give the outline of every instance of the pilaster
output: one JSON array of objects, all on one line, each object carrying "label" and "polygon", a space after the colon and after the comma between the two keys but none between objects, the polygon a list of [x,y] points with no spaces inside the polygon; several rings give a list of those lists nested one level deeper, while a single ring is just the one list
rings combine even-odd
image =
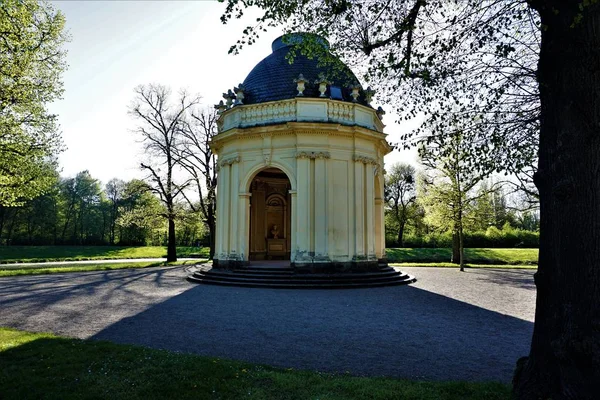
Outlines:
[{"label": "pilaster", "polygon": [[311,186],[312,188],[310,165],[311,159],[303,156],[297,156],[297,196],[296,219],[297,223],[296,228],[296,254],[295,261],[301,263],[312,262],[312,256],[310,246],[310,236],[312,232],[311,207]]},{"label": "pilaster", "polygon": [[375,189],[374,187],[375,169],[372,164],[366,164],[365,184],[365,210],[366,214],[365,223],[365,238],[367,259],[372,260],[376,259],[375,252],[375,240],[376,236],[375,227],[375,217],[374,213],[375,203]]},{"label": "pilaster", "polygon": [[364,259],[366,255],[365,242],[365,200],[364,202],[365,194],[365,187],[364,183],[365,179],[364,175],[365,171],[365,165],[361,162],[355,162],[354,167],[354,202],[355,200],[354,209],[355,220],[354,218],[355,240],[354,247],[355,251],[354,256],[356,260]]},{"label": "pilaster", "polygon": [[314,173],[315,177],[314,184],[314,244],[315,262],[322,262],[329,261],[328,252],[328,220],[327,199],[328,185],[327,162],[328,156],[315,158],[315,164]]}]

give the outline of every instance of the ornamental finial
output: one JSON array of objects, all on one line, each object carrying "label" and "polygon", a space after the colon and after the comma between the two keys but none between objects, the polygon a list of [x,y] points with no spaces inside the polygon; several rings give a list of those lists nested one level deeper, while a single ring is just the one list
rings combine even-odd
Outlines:
[{"label": "ornamental finial", "polygon": [[361,85],[358,83],[354,83],[354,84],[349,87],[349,88],[351,91],[352,101],[357,103],[359,95],[359,90],[362,89]]},{"label": "ornamental finial", "polygon": [[316,79],[314,83],[319,85],[319,89],[320,95],[319,97],[326,97],[325,93],[327,89],[327,85],[330,85],[334,83],[332,82],[327,80],[326,76],[322,73],[320,73],[317,80]]},{"label": "ornamental finial", "polygon": [[242,105],[245,97],[244,95],[245,87],[243,84],[239,84],[238,87],[234,87],[235,97],[236,95],[234,105]]},{"label": "ornamental finial", "polygon": [[304,96],[303,91],[304,93],[305,88],[305,84],[309,82],[304,78],[304,77],[302,73],[300,73],[298,77],[299,78],[294,79],[294,83],[297,83],[297,88],[298,92],[297,96]]}]

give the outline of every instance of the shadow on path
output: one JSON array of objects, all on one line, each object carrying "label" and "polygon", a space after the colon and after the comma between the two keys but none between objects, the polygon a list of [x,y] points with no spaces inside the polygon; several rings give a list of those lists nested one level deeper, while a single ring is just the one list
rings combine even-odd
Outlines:
[{"label": "shadow on path", "polygon": [[437,380],[492,380],[509,383],[517,359],[528,353],[533,326],[530,322],[491,311],[410,286],[352,290],[306,290],[300,291],[217,287],[197,285],[134,316],[124,318],[100,331],[93,338],[247,361],[277,366],[365,375]]}]

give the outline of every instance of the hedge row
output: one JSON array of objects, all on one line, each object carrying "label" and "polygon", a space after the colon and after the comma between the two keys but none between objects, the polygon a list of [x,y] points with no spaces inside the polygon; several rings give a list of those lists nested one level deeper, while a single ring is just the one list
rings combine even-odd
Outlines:
[{"label": "hedge row", "polygon": [[[464,247],[470,248],[539,248],[539,232],[529,231],[511,228],[499,230],[497,227],[490,227],[487,231],[483,232],[464,233]],[[404,247],[413,248],[444,248],[452,246],[452,235],[449,231],[444,233],[434,233],[418,236],[411,234],[404,235]],[[386,247],[390,248],[401,247],[396,238],[388,233],[386,236]]]}]

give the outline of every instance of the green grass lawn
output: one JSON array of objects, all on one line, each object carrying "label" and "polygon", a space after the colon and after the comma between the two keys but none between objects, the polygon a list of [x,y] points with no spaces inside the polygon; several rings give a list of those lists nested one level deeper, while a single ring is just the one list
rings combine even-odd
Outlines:
[{"label": "green grass lawn", "polygon": [[[122,247],[118,246],[2,246],[0,249],[0,263],[25,262],[64,261],[92,260],[98,259],[154,258],[166,257],[166,247],[158,246]],[[178,257],[208,257],[209,248],[185,247],[177,247],[177,253]]]},{"label": "green grass lawn", "polygon": [[[498,266],[507,265],[537,265],[538,259],[538,249],[512,248],[508,249],[492,248],[465,248],[465,262],[469,264],[490,265]],[[450,248],[395,248],[386,250],[388,261],[392,263],[434,263],[438,264],[450,262],[452,252]],[[449,265],[456,266],[453,263]]]},{"label": "green grass lawn", "polygon": [[0,327],[0,398],[13,399],[99,399],[103,398],[122,399],[341,399],[490,400],[510,399],[510,387],[501,383],[437,382],[412,381],[387,378],[368,378],[275,368],[245,363],[151,349],[136,346],[120,345],[102,341],[84,341],[57,337],[49,334],[29,333]]},{"label": "green grass lawn", "polygon": [[202,261],[202,260],[195,261],[161,262],[131,262],[113,263],[91,264],[55,264],[41,267],[39,266],[23,266],[17,263],[9,264],[0,264],[0,277],[59,273],[96,271],[152,267],[171,266],[184,265],[188,264],[192,265]]}]

